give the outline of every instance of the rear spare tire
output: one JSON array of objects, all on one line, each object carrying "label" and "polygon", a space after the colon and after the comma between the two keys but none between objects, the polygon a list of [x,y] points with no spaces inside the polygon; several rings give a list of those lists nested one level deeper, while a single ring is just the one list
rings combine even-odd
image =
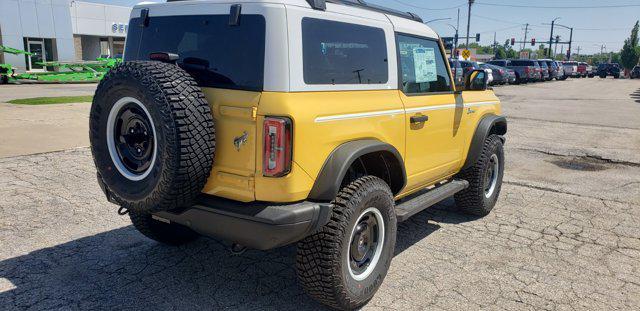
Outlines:
[{"label": "rear spare tire", "polygon": [[110,71],[99,84],[95,94],[90,113],[90,141],[94,162],[101,180],[109,197],[118,204],[129,210],[141,213],[148,213],[190,206],[204,187],[212,167],[215,148],[215,129],[210,107],[193,77],[176,65],[149,61],[137,61],[124,63]]}]

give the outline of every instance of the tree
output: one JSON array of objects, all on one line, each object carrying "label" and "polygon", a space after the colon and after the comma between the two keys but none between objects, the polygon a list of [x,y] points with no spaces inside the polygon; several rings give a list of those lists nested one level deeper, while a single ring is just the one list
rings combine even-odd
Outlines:
[{"label": "tree", "polygon": [[637,65],[640,59],[640,51],[638,47],[639,39],[638,34],[639,36],[640,25],[638,20],[632,30],[631,35],[628,39],[626,39],[622,49],[620,53],[620,57],[621,65],[627,72]]},{"label": "tree", "polygon": [[497,59],[503,59],[507,58],[507,54],[504,48],[505,47],[500,46],[498,48],[497,46],[495,57]]}]

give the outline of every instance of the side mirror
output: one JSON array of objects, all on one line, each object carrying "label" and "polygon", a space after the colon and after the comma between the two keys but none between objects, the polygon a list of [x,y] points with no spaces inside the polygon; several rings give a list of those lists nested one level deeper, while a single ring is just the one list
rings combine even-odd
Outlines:
[{"label": "side mirror", "polygon": [[487,72],[482,69],[477,69],[468,73],[465,78],[465,90],[470,91],[483,91],[488,89],[489,78]]}]

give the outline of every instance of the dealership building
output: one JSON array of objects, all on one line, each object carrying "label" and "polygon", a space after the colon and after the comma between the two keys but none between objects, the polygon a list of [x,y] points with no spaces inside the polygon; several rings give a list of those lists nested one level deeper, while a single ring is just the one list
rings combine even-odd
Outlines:
[{"label": "dealership building", "polygon": [[92,3],[70,0],[0,0],[0,45],[27,51],[35,54],[30,56],[9,54],[0,52],[0,63],[7,63],[17,68],[19,72],[35,72],[48,70],[37,64],[41,60],[50,61],[73,62],[87,60],[94,60],[99,57],[115,57],[123,53],[125,39],[131,7],[127,7]]}]

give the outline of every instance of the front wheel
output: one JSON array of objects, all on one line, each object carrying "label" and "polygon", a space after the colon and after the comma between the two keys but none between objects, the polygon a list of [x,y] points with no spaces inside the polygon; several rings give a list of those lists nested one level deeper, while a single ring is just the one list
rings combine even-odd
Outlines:
[{"label": "front wheel", "polygon": [[463,211],[470,214],[481,216],[488,215],[496,204],[501,188],[504,169],[504,157],[503,142],[501,137],[496,135],[491,135],[485,140],[482,152],[474,164],[460,173],[459,178],[469,181],[469,187],[466,189],[457,193],[454,197],[457,206]]},{"label": "front wheel", "polygon": [[357,179],[343,188],[332,203],[333,207],[330,220],[321,230],[299,242],[296,261],[296,271],[302,286],[309,295],[320,302],[336,309],[350,310],[363,306],[372,298],[386,276],[394,253],[397,223],[394,207],[393,195],[388,185],[382,180],[373,176],[366,176]]}]

